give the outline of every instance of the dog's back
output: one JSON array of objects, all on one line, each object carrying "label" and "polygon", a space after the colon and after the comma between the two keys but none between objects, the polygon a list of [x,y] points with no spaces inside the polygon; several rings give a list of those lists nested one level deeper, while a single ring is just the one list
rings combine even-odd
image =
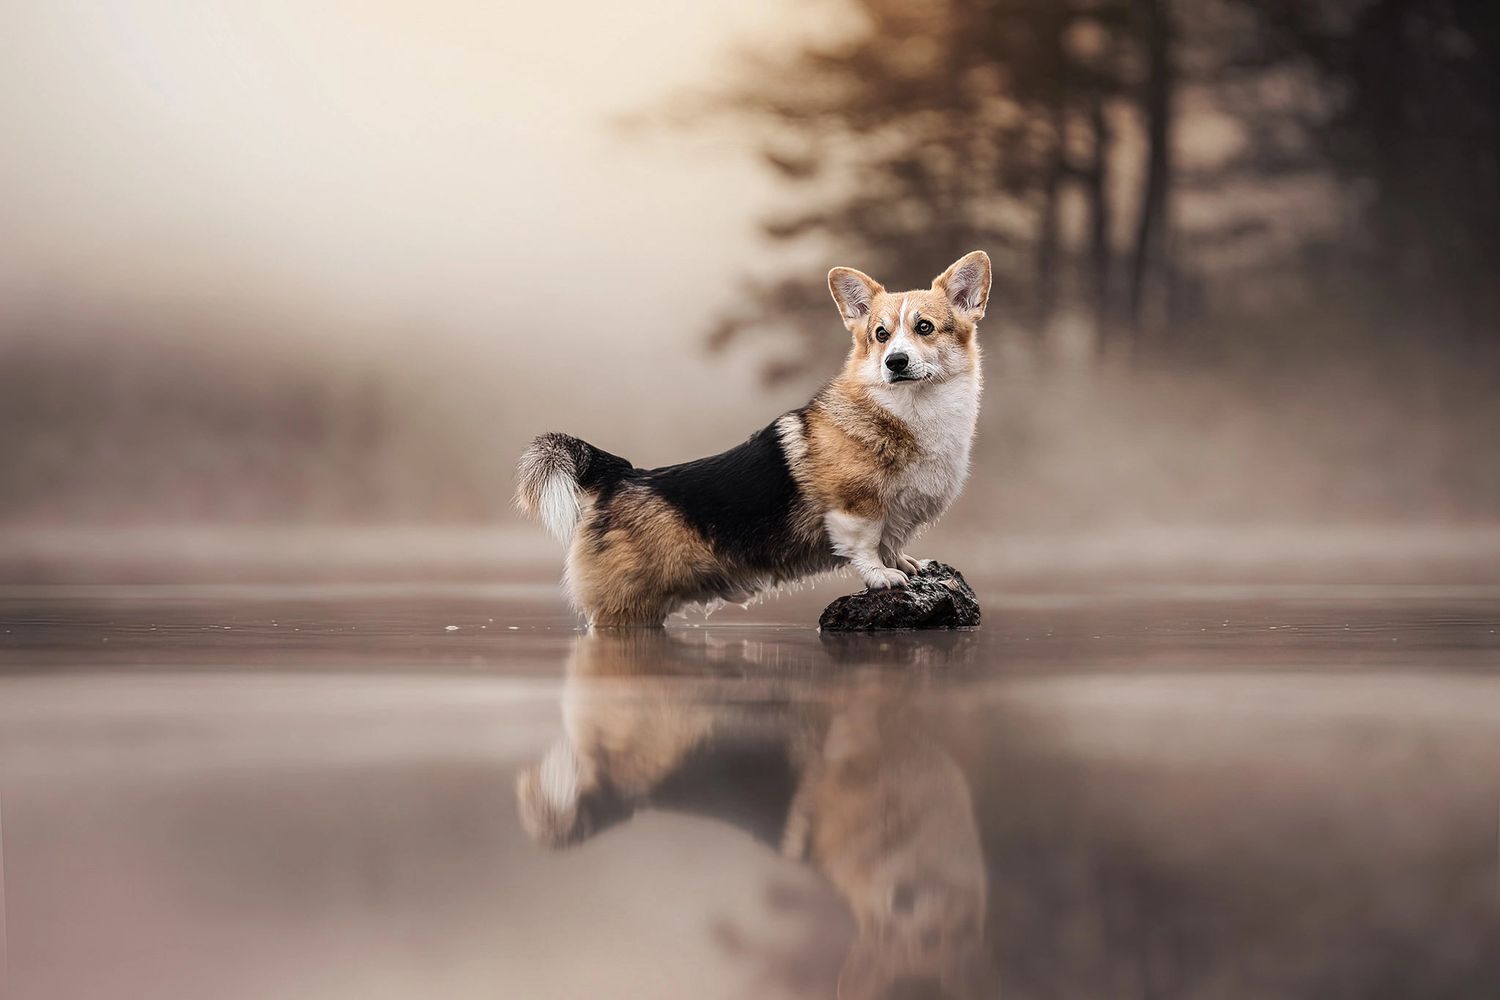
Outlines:
[{"label": "dog's back", "polygon": [[536,440],[522,457],[518,503],[569,543],[566,578],[570,599],[596,625],[655,625],[687,603],[744,602],[765,588],[835,567],[836,559],[797,480],[776,424],[771,425],[730,450],[702,459],[657,469],[636,469],[628,462],[568,435],[550,434]]}]

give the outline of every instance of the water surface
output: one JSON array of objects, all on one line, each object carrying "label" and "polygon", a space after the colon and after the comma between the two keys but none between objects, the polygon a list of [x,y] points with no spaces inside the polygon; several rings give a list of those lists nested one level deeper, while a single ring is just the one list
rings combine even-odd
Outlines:
[{"label": "water surface", "polygon": [[810,997],[866,996],[1149,997],[1486,997],[1500,995],[1500,591],[1489,585],[1126,586],[1044,590],[978,580],[986,624],[975,632],[824,638],[806,624],[847,581],[648,634],[583,634],[550,584],[526,579],[503,584],[9,585],[0,594],[0,825],[10,995],[29,998]]}]

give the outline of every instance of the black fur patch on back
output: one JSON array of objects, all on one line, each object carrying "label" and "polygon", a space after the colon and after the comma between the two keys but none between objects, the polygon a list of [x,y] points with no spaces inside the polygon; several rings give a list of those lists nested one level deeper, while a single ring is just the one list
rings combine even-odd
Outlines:
[{"label": "black fur patch on back", "polygon": [[638,479],[682,512],[687,521],[706,538],[721,555],[736,558],[752,569],[774,569],[806,557],[806,545],[793,531],[793,510],[801,496],[782,449],[774,423],[736,447],[710,457],[641,473]]},{"label": "black fur patch on back", "polygon": [[613,487],[634,468],[629,461],[570,435],[558,433],[549,433],[538,439],[537,446],[546,446],[567,452],[572,457],[576,482],[586,490],[597,490]]}]

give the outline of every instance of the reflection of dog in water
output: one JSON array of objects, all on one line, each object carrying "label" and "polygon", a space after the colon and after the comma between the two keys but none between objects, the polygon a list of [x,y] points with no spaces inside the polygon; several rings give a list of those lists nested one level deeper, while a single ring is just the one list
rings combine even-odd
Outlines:
[{"label": "reflection of dog in water", "polygon": [[992,997],[982,944],[987,895],[985,873],[968,784],[954,760],[928,736],[921,720],[889,676],[846,677],[834,686],[799,685],[783,663],[748,674],[746,660],[718,664],[728,673],[716,673],[711,655],[661,633],[612,633],[579,638],[563,699],[566,734],[517,782],[521,819],[533,839],[552,848],[577,844],[644,808],[672,809],[724,819],[821,872],[847,902],[857,919],[859,933],[840,974],[839,997]]}]

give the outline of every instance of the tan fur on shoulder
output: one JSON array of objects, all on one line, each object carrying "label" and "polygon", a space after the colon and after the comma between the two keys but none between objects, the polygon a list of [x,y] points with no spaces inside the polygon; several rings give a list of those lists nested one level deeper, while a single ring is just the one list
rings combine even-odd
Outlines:
[{"label": "tan fur on shoulder", "polygon": [[878,517],[882,509],[882,486],[892,473],[909,464],[915,453],[915,442],[907,426],[872,400],[867,389],[847,376],[834,381],[814,399],[805,416],[807,452],[793,471],[820,509],[844,509],[867,517]]}]

